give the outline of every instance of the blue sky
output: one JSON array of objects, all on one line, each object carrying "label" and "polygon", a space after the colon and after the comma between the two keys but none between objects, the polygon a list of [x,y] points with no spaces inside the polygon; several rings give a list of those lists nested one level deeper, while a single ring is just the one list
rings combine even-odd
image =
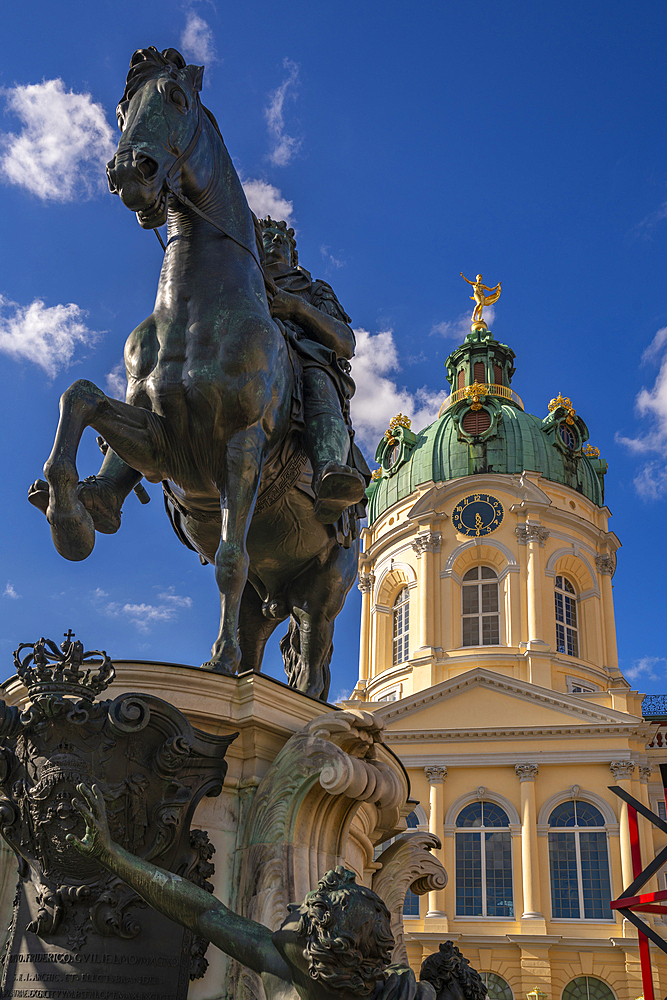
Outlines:
[{"label": "blue sky", "polygon": [[[610,525],[623,542],[614,584],[621,667],[642,691],[667,691],[667,652],[661,628],[665,595],[667,455],[667,141],[665,134],[664,42],[667,14],[664,3],[497,4],[329,2],[307,5],[146,1],[124,16],[108,2],[37,3],[3,10],[3,58],[0,67],[0,402],[3,411],[0,678],[12,674],[11,652],[18,643],[73,628],[89,647],[106,648],[112,656],[198,663],[207,658],[217,628],[218,598],[212,574],[172,536],[156,486],[148,507],[129,497],[119,535],[100,538],[89,560],[70,564],[54,553],[45,519],[24,499],[52,446],[59,394],[76,378],[86,377],[113,392],[126,335],[151,312],[162,254],[157,242],[105,188],[103,164],[117,141],[114,112],[133,50],[150,45],[180,47],[190,62],[207,64],[203,100],[213,110],[255,209],[286,215],[297,230],[301,263],[333,285],[358,334],[356,422],[369,458],[390,417],[400,408],[420,427],[431,420],[446,392],[443,362],[462,337],[470,302],[459,272],[504,285],[493,323],[494,334],[518,354],[514,386],[530,411],[543,416],[552,395],[569,395],[609,465],[606,500],[614,515]],[[337,626],[331,694],[348,692],[357,677],[359,596],[355,587]],[[80,474],[96,472],[100,456],[90,431],[80,450]],[[283,675],[274,645],[266,657],[269,673]]]}]

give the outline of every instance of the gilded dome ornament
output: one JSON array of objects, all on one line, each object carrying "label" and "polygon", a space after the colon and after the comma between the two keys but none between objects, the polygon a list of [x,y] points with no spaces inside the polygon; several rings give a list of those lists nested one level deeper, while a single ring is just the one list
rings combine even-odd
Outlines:
[{"label": "gilded dome ornament", "polygon": [[599,448],[588,443],[584,446],[583,450],[583,454],[590,458],[600,458],[600,452]]},{"label": "gilded dome ornament", "polygon": [[576,415],[576,411],[573,407],[569,397],[563,397],[560,391],[558,395],[549,402],[548,407],[550,413],[560,407],[564,407],[568,412],[566,420],[567,424],[572,425],[574,422],[574,416]]},{"label": "gilded dome ornament", "polygon": [[[470,281],[460,271],[460,275],[466,282],[473,287],[473,294],[469,297],[476,303],[473,311],[471,325],[471,331],[487,330],[488,328],[482,317],[483,309],[496,303],[501,295],[501,282],[492,288],[483,284],[481,274],[477,275],[475,281]],[[486,296],[484,292],[490,293]]]}]

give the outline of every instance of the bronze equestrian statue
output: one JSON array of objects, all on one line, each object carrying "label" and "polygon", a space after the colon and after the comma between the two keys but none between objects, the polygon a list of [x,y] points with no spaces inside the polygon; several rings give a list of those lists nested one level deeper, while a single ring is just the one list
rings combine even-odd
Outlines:
[{"label": "bronze equestrian statue", "polygon": [[[220,630],[205,668],[226,674],[260,667],[266,641],[277,626],[290,617],[290,630],[282,645],[290,685],[311,696],[327,700],[334,621],[356,576],[358,529],[369,471],[354,442],[349,420],[349,397],[354,388],[347,369],[355,345],[348,319],[332,293],[300,271],[274,241],[281,232],[294,243],[287,227],[265,219],[264,230],[253,216],[213,115],[200,102],[203,67],[188,66],[178,51],[147,48],[134,53],[117,115],[122,136],[107,169],[110,188],[149,230],[168,224],[168,237],[153,313],[131,333],[125,345],[126,403],[109,397],[89,380],[79,380],[63,393],[54,448],[28,498],[46,514],[57,551],[67,559],[82,560],[92,552],[96,532],[118,531],[122,502],[142,479],[163,484],[167,511],[178,537],[214,567],[221,600]],[[77,446],[86,427],[93,427],[108,445],[100,472],[80,483],[76,465]]]}]

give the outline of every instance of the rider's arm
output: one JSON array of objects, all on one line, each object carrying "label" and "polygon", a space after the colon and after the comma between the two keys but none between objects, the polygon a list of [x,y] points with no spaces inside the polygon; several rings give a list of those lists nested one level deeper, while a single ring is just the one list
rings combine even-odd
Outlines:
[{"label": "rider's arm", "polygon": [[350,359],[354,356],[355,340],[353,332],[347,324],[312,305],[300,296],[281,291],[273,299],[271,310],[273,315],[281,319],[291,320],[301,328],[306,335],[334,351],[337,357]]},{"label": "rider's arm", "polygon": [[90,790],[81,785],[77,787],[84,801],[75,799],[74,803],[86,821],[86,835],[82,841],[70,834],[69,839],[83,853],[93,857],[122,879],[150,905],[169,918],[210,941],[221,950],[259,974],[266,973],[291,982],[291,973],[273,943],[271,931],[263,925],[234,913],[209,893],[188,881],[137,857],[122,848],[112,840],[109,832],[103,797],[96,785]]}]

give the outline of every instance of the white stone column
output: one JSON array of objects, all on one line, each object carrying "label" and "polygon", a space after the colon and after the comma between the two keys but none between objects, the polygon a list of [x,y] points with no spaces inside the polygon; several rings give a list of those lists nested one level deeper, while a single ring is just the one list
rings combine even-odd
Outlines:
[{"label": "white stone column", "polygon": [[538,523],[528,523],[516,526],[516,532],[519,543],[527,545],[527,577],[528,649],[547,650],[548,646],[544,639],[544,630],[542,618],[542,588],[544,581],[541,564],[541,555],[540,550],[544,545],[550,534],[548,530]]},{"label": "white stone column", "polygon": [[[627,888],[634,880],[628,821],[627,803],[620,799],[619,832],[623,889]],[[618,785],[631,795],[631,778],[636,765],[631,761],[611,761],[610,769]],[[618,892],[614,889],[614,895],[619,896]]]},{"label": "white stone column", "polygon": [[[444,830],[444,784],[448,771],[447,766],[426,766],[424,769],[430,788],[429,832],[435,834],[442,845]],[[446,919],[445,904],[445,889],[440,889],[429,892],[429,907],[426,918]],[[444,851],[442,847],[431,852],[444,864]]]},{"label": "white stone column", "polygon": [[521,816],[522,832],[521,837],[523,889],[523,907],[522,920],[544,920],[541,910],[540,877],[538,858],[537,825],[535,790],[535,780],[540,769],[537,764],[515,764],[515,772],[521,783]]},{"label": "white stone column", "polygon": [[435,589],[434,572],[435,554],[441,550],[441,532],[428,531],[419,534],[411,543],[413,548],[420,563],[418,575],[419,613],[419,629],[418,636],[420,649],[427,649],[434,647],[434,638],[435,626],[433,608],[433,601]]},{"label": "white stone column", "polygon": [[602,587],[603,630],[605,639],[606,663],[607,667],[618,670],[618,658],[612,588],[612,577],[615,567],[615,558],[609,555],[598,555],[595,560],[597,569],[601,577]]},{"label": "white stone column", "polygon": [[[638,824],[643,868],[655,857],[656,850],[653,840],[653,830],[655,829],[649,821],[638,815]],[[636,797],[649,809],[651,809],[648,790],[648,783],[654,768],[649,764],[637,766],[638,775],[639,793]],[[658,891],[657,876],[653,876],[640,891],[644,893]]]},{"label": "white stone column", "polygon": [[371,602],[373,589],[376,577],[371,573],[359,573],[358,587],[362,595],[361,612],[360,646],[359,669],[359,682],[365,682],[369,679]]}]

